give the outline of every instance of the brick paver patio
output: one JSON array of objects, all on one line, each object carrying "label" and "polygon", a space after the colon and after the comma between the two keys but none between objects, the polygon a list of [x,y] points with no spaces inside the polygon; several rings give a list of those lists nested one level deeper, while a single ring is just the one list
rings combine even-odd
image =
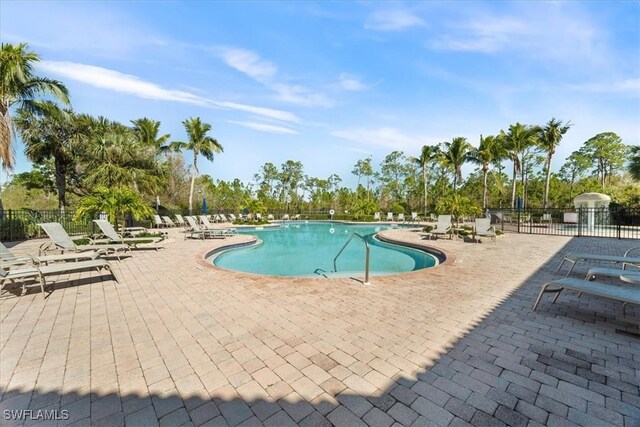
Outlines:
[{"label": "brick paver patio", "polygon": [[[0,425],[52,425],[48,419],[12,420],[10,410],[32,409],[31,418],[37,418],[38,410],[66,410],[69,418],[57,424],[119,426],[240,425],[244,426],[333,425],[339,426],[444,425],[539,425],[640,426],[640,338],[629,333],[638,333],[640,308],[630,306],[625,316],[619,303],[566,293],[553,305],[547,296],[536,313],[530,310],[542,282],[554,277],[560,254],[569,250],[621,254],[639,241],[512,234],[499,239],[497,245],[444,240],[424,241],[418,233],[402,230],[385,231],[387,237],[437,246],[452,256],[446,265],[393,277],[374,277],[369,287],[351,279],[270,278],[220,270],[201,261],[202,255],[216,246],[251,239],[240,235],[227,240],[185,241],[177,230],[171,230],[171,238],[159,252],[142,250],[112,265],[121,283],[100,279],[95,272],[58,277],[55,289],[45,300],[36,288],[22,297],[17,289],[0,297]],[[19,253],[32,253],[41,241],[28,241],[12,248]],[[575,268],[573,276],[582,277],[586,270],[584,263]]]}]

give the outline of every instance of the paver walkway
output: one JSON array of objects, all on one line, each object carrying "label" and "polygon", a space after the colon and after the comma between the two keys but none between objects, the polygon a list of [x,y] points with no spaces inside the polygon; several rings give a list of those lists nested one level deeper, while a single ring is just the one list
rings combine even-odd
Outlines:
[{"label": "paver walkway", "polygon": [[[560,254],[569,250],[620,254],[640,241],[521,235],[501,237],[497,245],[444,240],[427,242],[452,254],[451,262],[437,268],[393,277],[374,277],[368,288],[351,279],[270,278],[220,270],[197,260],[209,250],[230,240],[184,241],[178,231],[170,230],[172,238],[160,252],[141,250],[113,265],[121,283],[96,278],[96,272],[59,278],[54,291],[45,300],[37,291],[20,297],[10,293],[0,297],[0,425],[22,425],[23,421],[7,419],[19,414],[35,418],[41,410],[59,410],[59,425],[210,425],[331,425],[341,426],[442,425],[612,425],[629,427],[640,425],[640,338],[626,333],[639,331],[640,307],[630,307],[624,316],[619,303],[564,293],[554,305],[546,298],[536,313],[530,310],[542,282],[554,277]],[[425,243],[417,233],[397,229],[385,233],[395,239]],[[13,250],[26,253],[38,248],[39,241],[20,242]],[[51,420],[25,420],[24,425],[52,425]],[[575,278],[585,274],[585,264],[575,268]],[[247,241],[248,236],[235,236],[234,242]],[[27,408],[33,413],[8,413]]]}]

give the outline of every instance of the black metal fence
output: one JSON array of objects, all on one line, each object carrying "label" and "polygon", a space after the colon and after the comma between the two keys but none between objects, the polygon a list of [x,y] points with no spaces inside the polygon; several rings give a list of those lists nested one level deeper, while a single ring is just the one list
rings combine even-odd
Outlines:
[{"label": "black metal fence", "polygon": [[93,233],[94,229],[94,223],[90,220],[82,220],[78,221],[74,220],[74,211],[44,210],[39,211],[24,209],[14,210],[9,209],[0,211],[0,240],[5,241],[22,240],[31,238],[42,237],[44,233],[37,224],[47,222],[60,222],[70,235],[80,235]]},{"label": "black metal fence", "polygon": [[530,209],[522,210],[500,209],[489,209],[493,225],[499,230],[520,233],[558,235],[579,237],[583,236],[640,239],[640,207],[630,207],[610,206],[612,207],[567,209]]}]

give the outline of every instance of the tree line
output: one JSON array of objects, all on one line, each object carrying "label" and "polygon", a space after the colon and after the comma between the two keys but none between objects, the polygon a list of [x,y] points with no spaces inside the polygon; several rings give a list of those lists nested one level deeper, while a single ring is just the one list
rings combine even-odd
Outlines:
[{"label": "tree line", "polygon": [[[638,146],[626,146],[614,132],[601,133],[589,139],[565,161],[558,173],[552,173],[552,164],[557,147],[573,124],[553,118],[543,125],[512,124],[492,135],[480,136],[477,148],[462,136],[440,144],[422,147],[419,153],[391,152],[376,166],[370,156],[358,160],[351,171],[357,181],[356,189],[345,187],[340,176],[313,177],[306,175],[301,161],[289,160],[278,166],[269,162],[261,166],[251,182],[215,180],[209,176],[199,174],[199,158],[214,162],[215,156],[223,153],[223,145],[212,136],[212,126],[197,117],[183,120],[187,141],[176,141],[160,131],[161,122],[146,117],[135,119],[126,125],[105,118],[76,113],[70,106],[68,91],[62,82],[34,75],[33,66],[40,58],[24,44],[2,44],[0,51],[0,163],[4,170],[11,170],[15,163],[13,140],[17,134],[25,144],[25,155],[35,164],[31,171],[13,175],[12,179],[3,189],[2,199],[7,208],[79,207],[88,198],[124,190],[149,207],[159,202],[166,209],[192,212],[201,208],[201,200],[206,199],[212,210],[270,212],[335,209],[359,217],[381,210],[397,212],[421,211],[425,213],[461,209],[478,212],[488,207],[516,207],[519,197],[523,207],[567,207],[575,194],[585,191],[605,191],[621,204],[640,204],[640,188],[633,180],[640,180],[640,150]],[[461,172],[466,162],[477,167],[466,179]],[[181,152],[189,152],[189,166]]]}]

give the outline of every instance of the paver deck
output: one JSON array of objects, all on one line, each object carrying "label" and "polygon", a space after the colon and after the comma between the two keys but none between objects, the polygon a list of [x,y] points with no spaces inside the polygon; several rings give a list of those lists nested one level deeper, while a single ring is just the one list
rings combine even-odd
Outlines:
[{"label": "paver deck", "polygon": [[[343,426],[438,425],[612,425],[628,427],[640,425],[640,340],[637,336],[640,308],[630,306],[625,316],[619,303],[564,292],[556,304],[546,299],[535,313],[531,309],[541,283],[554,276],[561,254],[567,251],[621,253],[639,241],[509,234],[497,243],[477,244],[455,240],[422,241],[420,234],[404,230],[387,231],[390,238],[434,245],[452,255],[449,263],[436,268],[389,277],[374,277],[369,287],[351,279],[272,278],[221,270],[204,264],[200,257],[216,246],[250,239],[241,235],[226,240],[184,241],[178,230],[169,230],[171,238],[160,251],[135,251],[131,257],[112,263],[121,283],[101,279],[93,272],[58,277],[55,289],[45,300],[35,289],[26,295],[4,294],[0,300],[0,425],[50,425],[55,422],[41,419],[15,420],[17,414],[36,419],[39,410],[58,410],[58,425],[208,425],[330,425]],[[33,252],[41,241],[28,241],[11,248],[17,253]],[[573,277],[585,277],[586,263],[576,267]],[[29,408],[32,413],[10,413]]]}]

